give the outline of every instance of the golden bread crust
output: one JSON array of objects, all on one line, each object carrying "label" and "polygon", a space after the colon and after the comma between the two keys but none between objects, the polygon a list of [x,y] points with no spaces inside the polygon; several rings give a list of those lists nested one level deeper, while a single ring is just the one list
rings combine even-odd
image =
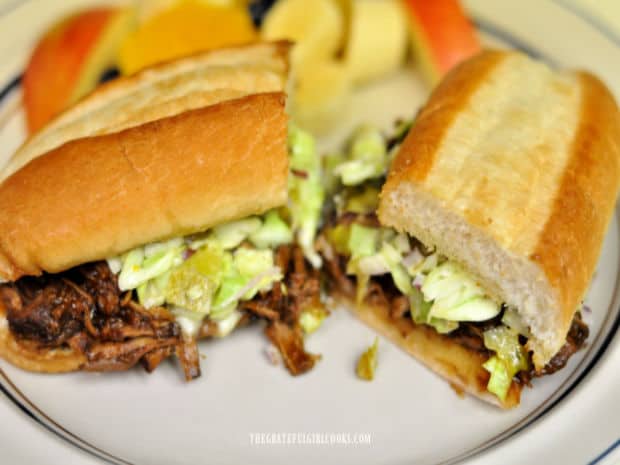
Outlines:
[{"label": "golden bread crust", "polygon": [[558,290],[560,298],[560,311],[558,315],[558,331],[563,339],[569,329],[575,313],[584,297],[597,264],[605,234],[612,218],[620,181],[620,114],[615,100],[604,84],[590,73],[581,72],[579,76],[582,94],[579,125],[572,143],[571,155],[554,199],[553,208],[530,258],[541,266],[554,289]]},{"label": "golden bread crust", "polygon": [[435,157],[442,143],[445,133],[456,117],[467,105],[472,95],[478,87],[490,74],[501,60],[505,58],[505,53],[489,50],[468,61],[466,65],[457,66],[437,87],[434,91],[432,97],[416,117],[415,124],[411,129],[408,136],[403,142],[399,153],[409,154],[415,154],[415,163],[410,157],[398,156],[390,168],[389,183],[396,183],[402,180],[413,180],[420,182],[424,180],[434,163]]},{"label": "golden bread crust", "polygon": [[141,244],[204,230],[219,223],[263,212],[286,202],[288,163],[287,142],[287,119],[284,93],[268,93],[248,96],[151,122],[116,133],[71,141],[31,162],[0,184],[0,276],[13,281],[24,275],[39,275],[42,271],[59,272],[79,264],[116,255]]},{"label": "golden bread crust", "polygon": [[542,368],[562,346],[574,314],[586,292],[595,267],[620,185],[620,115],[614,98],[601,81],[586,73],[555,71],[516,52],[486,52],[456,68],[432,94],[397,154],[381,194],[379,217],[384,224],[409,232],[465,266],[484,283],[491,295],[517,308],[533,333],[529,343],[536,368]]},{"label": "golden bread crust", "polygon": [[26,141],[16,152],[0,173],[0,182],[33,159],[71,140],[111,133],[227,100],[257,93],[277,92],[286,91],[289,70],[288,53],[291,45],[287,40],[243,45],[209,51],[152,66],[133,75],[113,80],[103,84],[74,105],[57,116],[52,121]]}]

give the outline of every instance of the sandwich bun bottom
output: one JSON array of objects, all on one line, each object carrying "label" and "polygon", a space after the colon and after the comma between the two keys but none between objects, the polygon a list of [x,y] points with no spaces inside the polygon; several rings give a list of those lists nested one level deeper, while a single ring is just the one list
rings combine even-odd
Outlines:
[{"label": "sandwich bun bottom", "polygon": [[390,317],[388,309],[384,306],[367,303],[357,303],[351,298],[340,293],[335,295],[335,303],[345,307],[372,329],[376,331],[406,352],[424,364],[427,368],[445,378],[455,389],[464,391],[484,401],[506,409],[510,409],[519,405],[521,386],[513,381],[504,402],[487,390],[487,385],[490,375],[481,365],[487,360],[485,356],[462,346],[453,340],[436,332],[433,328],[423,325],[418,325],[408,319],[402,319],[395,320]]},{"label": "sandwich bun bottom", "polygon": [[0,358],[1,358],[22,369],[33,372],[48,373],[62,373],[80,370],[87,362],[85,355],[78,353],[70,348],[39,348],[34,344],[30,344],[26,341],[20,341],[16,339],[10,330],[5,310],[0,304]]}]

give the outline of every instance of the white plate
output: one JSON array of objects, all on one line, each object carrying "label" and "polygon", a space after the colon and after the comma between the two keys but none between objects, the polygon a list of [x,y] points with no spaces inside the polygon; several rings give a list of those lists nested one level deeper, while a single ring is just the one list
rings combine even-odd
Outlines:
[{"label": "white plate", "polygon": [[[615,215],[587,302],[593,310],[589,345],[555,375],[534,381],[534,388],[523,391],[521,407],[506,413],[469,398],[459,399],[449,386],[384,340],[379,347],[380,364],[374,383],[362,383],[354,377],[354,361],[375,335],[344,312],[333,313],[322,330],[308,339],[308,348],[325,356],[311,373],[292,379],[283,368],[269,365],[263,352],[267,344],[258,327],[243,329],[225,340],[203,343],[199,348],[206,356],[201,379],[185,385],[177,367],[168,362],[150,376],[139,370],[115,374],[75,374],[54,376],[25,373],[0,360],[0,388],[7,396],[0,399],[0,442],[3,459],[11,463],[38,461],[43,457],[55,463],[91,461],[93,456],[116,463],[168,464],[173,463],[269,464],[288,463],[438,463],[466,458],[483,463],[523,463],[525,457],[545,458],[552,463],[582,463],[592,460],[614,444],[620,434],[619,373],[612,368],[620,363],[620,344],[614,336],[620,320],[619,215]],[[504,2],[476,0],[466,2],[487,42],[519,47],[557,65],[584,67],[597,72],[620,97],[620,53],[613,43],[560,4],[536,1]],[[324,147],[334,144],[356,121],[372,121],[387,128],[396,117],[412,117],[427,93],[414,72],[405,70],[360,92],[356,95],[352,121],[344,121],[339,134],[323,142]],[[40,29],[62,12],[87,1],[32,1],[10,8],[0,20],[0,50],[4,49],[0,73],[0,86],[19,75],[31,44]],[[4,162],[24,136],[18,83],[0,97],[0,163]],[[286,433],[299,440],[298,433],[316,433],[322,441],[338,440],[341,433],[371,441],[365,444],[281,445],[252,444],[253,440],[269,440],[260,434]],[[35,421],[25,422],[20,413],[26,413]],[[51,432],[65,441],[53,441]],[[32,449],[34,443],[46,449]]]}]

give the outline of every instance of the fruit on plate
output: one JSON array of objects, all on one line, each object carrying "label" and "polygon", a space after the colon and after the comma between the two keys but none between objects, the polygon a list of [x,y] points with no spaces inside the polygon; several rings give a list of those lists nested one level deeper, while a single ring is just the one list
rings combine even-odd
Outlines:
[{"label": "fruit on plate", "polygon": [[347,106],[351,90],[351,82],[346,65],[336,59],[336,54],[342,49],[344,38],[343,32],[344,22],[343,14],[337,2],[333,0],[278,0],[263,19],[260,37],[265,40],[289,39],[296,43],[291,58],[295,82],[292,111],[297,122],[303,127],[316,133],[326,132],[341,117]]},{"label": "fruit on plate", "polygon": [[137,6],[137,12],[138,20],[141,24],[146,21],[152,17],[172,7],[181,0],[139,0]]},{"label": "fruit on plate", "polygon": [[324,61],[319,61],[312,67],[306,69],[303,78],[299,79],[293,99],[292,111],[296,122],[302,127],[316,134],[323,134],[329,132],[337,123],[343,119],[348,109],[352,89],[352,85],[346,65],[341,62],[332,59]]},{"label": "fruit on plate", "polygon": [[[187,0],[137,0],[138,19],[140,23],[144,22],[159,13]],[[246,5],[248,0],[196,0],[207,5],[224,6],[231,6],[235,4]]]},{"label": "fruit on plate", "polygon": [[120,43],[125,35],[135,26],[135,11],[129,8],[110,8],[89,9],[75,14],[52,26],[39,40],[27,64],[23,78],[23,99],[29,133],[34,132],[62,110],[92,90],[96,86],[103,71],[113,63]]},{"label": "fruit on plate", "polygon": [[131,74],[150,65],[200,51],[254,41],[258,35],[244,2],[229,2],[210,0],[184,0],[175,2],[171,6],[152,13],[137,30],[127,37],[121,46],[119,57],[119,68],[123,74]]},{"label": "fruit on plate", "polygon": [[305,70],[313,68],[316,63],[327,61],[342,47],[343,39],[343,16],[337,4],[332,0],[279,0],[270,10],[264,19],[261,30],[261,37],[265,40],[290,39],[296,43],[295,47],[292,53],[292,64],[297,76],[303,76]]},{"label": "fruit on plate", "polygon": [[463,10],[458,0],[402,0],[409,19],[411,38],[414,54],[428,80],[434,85],[446,72],[461,61],[480,51],[480,44],[473,27]]},{"label": "fruit on plate", "polygon": [[363,83],[385,75],[397,69],[404,61],[408,42],[407,21],[400,0],[359,0],[346,3],[341,0],[344,8],[349,13],[348,30],[348,39],[345,50],[345,60],[354,83]]}]

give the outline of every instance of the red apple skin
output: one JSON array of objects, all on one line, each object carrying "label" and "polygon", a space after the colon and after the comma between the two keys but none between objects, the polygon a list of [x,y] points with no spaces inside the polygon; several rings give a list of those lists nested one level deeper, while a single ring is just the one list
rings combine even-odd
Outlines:
[{"label": "red apple skin", "polygon": [[440,79],[443,75],[460,62],[479,52],[481,48],[476,32],[461,6],[458,0],[402,0],[410,19],[412,38],[418,49],[423,49],[422,58],[431,60],[430,66],[434,81]]},{"label": "red apple skin", "polygon": [[83,66],[109,21],[118,10],[113,8],[99,8],[78,13],[58,23],[45,33],[36,46],[30,58],[23,77],[23,99],[26,115],[28,130],[32,134],[68,105],[72,97]]}]

